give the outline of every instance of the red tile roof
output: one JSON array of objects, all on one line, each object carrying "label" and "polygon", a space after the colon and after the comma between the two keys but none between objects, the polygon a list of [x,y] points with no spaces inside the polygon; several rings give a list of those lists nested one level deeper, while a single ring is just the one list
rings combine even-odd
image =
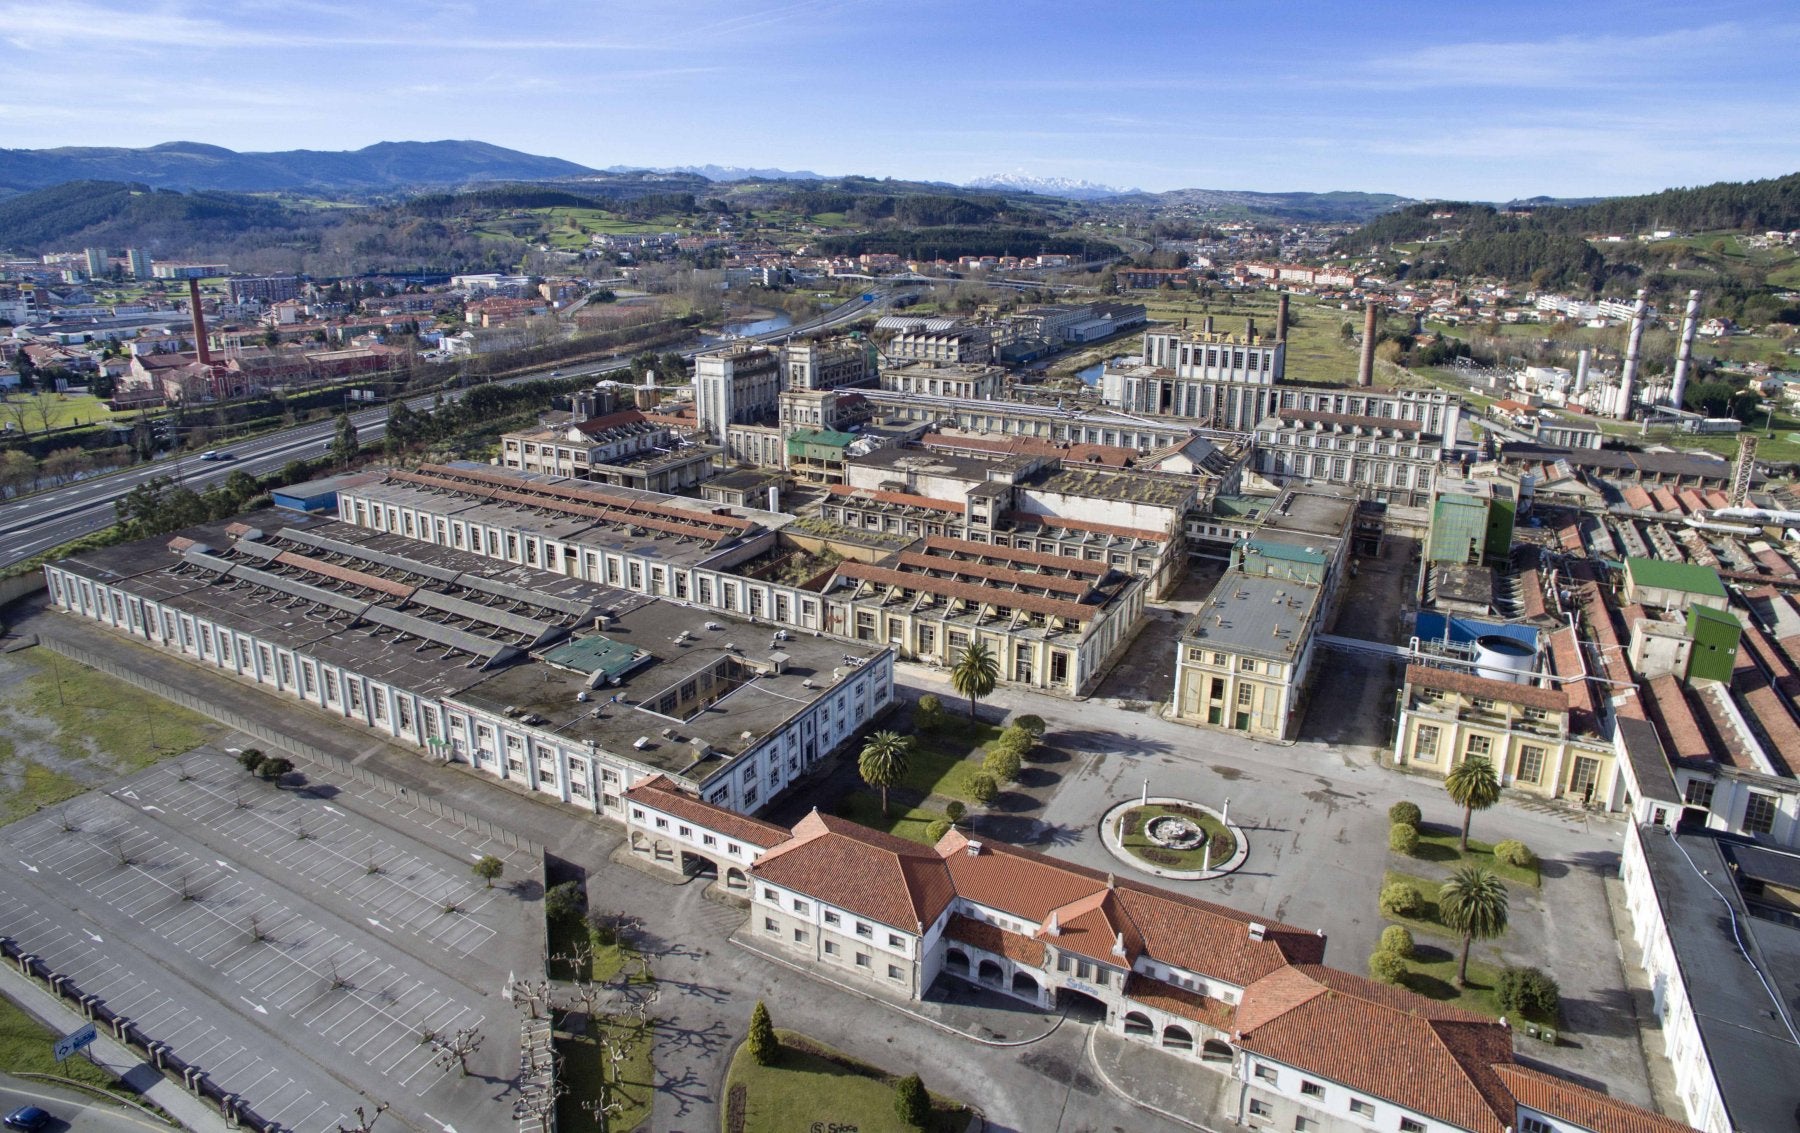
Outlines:
[{"label": "red tile roof", "polygon": [[1424,1115],[1476,1133],[1502,1133],[1512,1125],[1513,1103],[1493,1066],[1512,1059],[1511,1032],[1488,1019],[1405,991],[1320,965],[1300,965],[1277,970],[1248,987],[1238,1008],[1236,1023],[1242,1048],[1377,1095]]},{"label": "red tile roof", "polygon": [[1565,712],[1569,709],[1568,695],[1562,691],[1480,677],[1470,673],[1410,664],[1406,671],[1406,682],[1410,685],[1453,692],[1466,696],[1486,698],[1550,712]]},{"label": "red tile roof", "polygon": [[903,571],[846,560],[836,567],[836,577],[884,586],[907,588],[977,605],[992,604],[1082,623],[1096,616],[1098,607],[980,584],[943,579],[918,571]]},{"label": "red tile roof", "polygon": [[1090,562],[1077,558],[1042,553],[1021,549],[998,547],[993,545],[933,535],[926,540],[924,549],[928,554],[964,557],[983,560],[996,560],[1030,566],[1046,566],[1076,574],[1086,574],[1097,578],[1106,575],[1110,569],[1106,563]]},{"label": "red tile roof", "polygon": [[832,484],[826,487],[831,495],[934,510],[961,515],[965,512],[965,504],[906,493],[849,487],[845,485]]},{"label": "red tile roof", "polygon": [[[1146,953],[1163,964],[1243,985],[1285,964],[1318,962],[1323,958],[1325,939],[1317,933],[1095,870],[1004,843],[982,842],[980,854],[969,855],[970,838],[954,829],[938,843],[961,898],[1046,926],[1054,912],[1061,935],[1040,932],[1039,938],[1106,963],[1127,965],[1111,951],[1122,932],[1131,957]],[[1251,939],[1250,924],[1264,923],[1263,940]]]},{"label": "red tile roof", "polygon": [[1045,527],[1087,531],[1127,538],[1135,538],[1158,543],[1169,541],[1169,534],[1153,530],[1061,517],[1036,515],[1014,512],[1009,517],[1017,526],[1024,526],[1034,522]]},{"label": "red tile roof", "polygon": [[1657,1114],[1516,1063],[1505,1063],[1494,1067],[1496,1075],[1512,1097],[1520,1104],[1580,1126],[1595,1133],[1692,1133],[1692,1127],[1683,1122]]},{"label": "red tile roof", "polygon": [[1025,935],[1006,931],[998,926],[956,913],[951,916],[943,933],[947,938],[965,943],[994,955],[1002,956],[1015,962],[1041,969],[1045,964],[1046,950],[1042,942]]},{"label": "red tile roof", "polygon": [[625,792],[626,799],[705,827],[727,837],[764,849],[778,845],[792,837],[786,828],[710,805],[692,794],[680,790],[672,780],[661,774],[641,781]]},{"label": "red tile roof", "polygon": [[1217,1031],[1230,1034],[1234,1028],[1235,1009],[1231,1004],[1157,980],[1147,978],[1135,972],[1128,976],[1125,988],[1126,997],[1156,1009],[1201,1023]]},{"label": "red tile roof", "polygon": [[814,811],[793,827],[791,839],[769,850],[751,867],[755,876],[905,932],[917,932],[936,921],[957,894],[944,860],[932,848]]}]

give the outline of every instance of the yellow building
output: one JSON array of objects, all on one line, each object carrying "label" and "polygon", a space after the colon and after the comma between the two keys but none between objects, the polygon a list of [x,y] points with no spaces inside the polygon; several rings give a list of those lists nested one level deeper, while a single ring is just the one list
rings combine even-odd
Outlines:
[{"label": "yellow building", "polygon": [[1471,673],[1414,665],[1408,666],[1393,756],[1395,764],[1442,777],[1470,756],[1485,756],[1494,766],[1502,785],[1545,798],[1559,798],[1612,811],[1626,805],[1613,744],[1588,730],[1586,714],[1573,712],[1565,691],[1485,678]]}]

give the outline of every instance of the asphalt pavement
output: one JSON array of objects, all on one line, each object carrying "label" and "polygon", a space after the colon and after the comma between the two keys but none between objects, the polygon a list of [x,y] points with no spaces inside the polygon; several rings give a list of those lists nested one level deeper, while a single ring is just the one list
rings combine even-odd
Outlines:
[{"label": "asphalt pavement", "polygon": [[36,1106],[50,1113],[52,1120],[45,1133],[139,1133],[146,1130],[168,1133],[168,1126],[70,1089],[0,1073],[0,1114],[10,1114],[21,1107]]}]

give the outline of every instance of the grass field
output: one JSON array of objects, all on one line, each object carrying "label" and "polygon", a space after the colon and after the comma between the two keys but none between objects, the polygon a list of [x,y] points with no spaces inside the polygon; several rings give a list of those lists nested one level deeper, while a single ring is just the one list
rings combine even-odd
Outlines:
[{"label": "grass field", "polygon": [[1472,864],[1488,869],[1504,880],[1535,889],[1540,886],[1539,869],[1534,867],[1524,869],[1495,859],[1492,844],[1471,838],[1467,854],[1458,849],[1460,829],[1432,823],[1424,823],[1419,826],[1420,843],[1418,852],[1413,856],[1419,860],[1440,863],[1452,868],[1462,864]]},{"label": "grass field", "polygon": [[87,425],[111,420],[114,415],[105,401],[90,395],[66,395],[50,393],[15,393],[0,398],[0,421],[13,432],[42,433],[47,428],[54,429],[77,425]]},{"label": "grass field", "polygon": [[52,1048],[56,1040],[62,1037],[40,1023],[8,998],[0,997],[0,1071],[14,1074],[31,1073],[51,1075],[122,1094],[128,1093],[111,1073],[91,1063],[83,1056],[77,1055],[59,1064],[55,1060]]},{"label": "grass field", "polygon": [[616,1072],[607,1067],[601,1044],[593,1034],[575,1035],[559,1031],[554,1042],[562,1060],[561,1081],[567,1092],[557,1099],[557,1127],[561,1133],[598,1133],[634,1130],[649,1120],[655,1092],[654,1035],[626,1023],[601,1018],[592,1027],[630,1042],[630,1055],[618,1065],[614,1097],[623,1107],[600,1120],[583,1102],[598,1102],[605,1093],[609,1077]]},{"label": "grass field", "polygon": [[[1298,295],[1292,297],[1285,371],[1288,380],[1339,385],[1354,384],[1358,363],[1357,340],[1342,338],[1341,324],[1350,320],[1360,336],[1361,312],[1341,310]],[[1195,329],[1208,314],[1214,318],[1216,331],[1243,334],[1246,317],[1254,317],[1259,334],[1273,335],[1278,299],[1274,291],[1219,294],[1208,300],[1183,292],[1134,292],[1125,297],[1144,303],[1151,319],[1178,322],[1184,319]]]},{"label": "grass field", "polygon": [[889,813],[883,816],[879,794],[871,789],[857,791],[844,797],[833,809],[838,816],[881,831],[926,844],[933,843],[926,833],[928,826],[936,820],[947,817],[944,811],[927,806],[909,806],[894,799],[890,791]]},{"label": "grass field", "polygon": [[1413,957],[1407,961],[1409,971],[1402,981],[1403,986],[1428,998],[1496,1018],[1504,1013],[1496,999],[1495,990],[1500,970],[1471,957],[1467,971],[1467,985],[1460,989],[1454,985],[1460,942],[1446,946],[1430,943],[1416,944]]},{"label": "grass field", "polygon": [[0,822],[10,821],[225,734],[222,726],[99,672],[39,649],[20,651],[0,657],[0,718],[6,725],[0,740]]},{"label": "grass field", "polygon": [[942,728],[916,736],[907,772],[899,786],[946,798],[973,801],[969,789],[970,780],[981,771],[981,761],[988,745],[1000,736],[1002,727],[970,721],[955,714],[956,705],[947,703],[946,710],[949,715]]},{"label": "grass field", "polygon": [[[583,980],[597,983],[610,979],[618,973],[627,960],[626,952],[619,944],[593,947],[586,921],[576,918],[547,920],[548,975],[551,979],[563,981]],[[592,960],[588,971],[583,974],[571,958],[577,955],[577,946],[591,948]]]},{"label": "grass field", "polygon": [[[775,1066],[760,1066],[742,1046],[732,1060],[726,1083],[727,1104],[726,1129],[740,1129],[732,1120],[732,1107],[743,1106],[743,1133],[793,1133],[810,1129],[853,1130],[857,1133],[912,1133],[912,1127],[902,1122],[894,1109],[894,1077],[790,1031],[776,1031],[784,1049]],[[961,1104],[934,1094],[932,1120],[924,1127],[934,1133],[960,1133],[969,1126],[970,1114]]]}]

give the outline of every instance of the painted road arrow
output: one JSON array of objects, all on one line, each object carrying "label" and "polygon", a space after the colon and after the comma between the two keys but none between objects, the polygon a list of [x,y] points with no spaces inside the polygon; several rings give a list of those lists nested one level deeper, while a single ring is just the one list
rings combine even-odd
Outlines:
[{"label": "painted road arrow", "polygon": [[251,1007],[257,1014],[267,1015],[268,1011],[265,1007],[252,1001],[245,997],[240,996],[240,999]]},{"label": "painted road arrow", "polygon": [[33,874],[40,872],[37,867],[22,860],[18,863]]},{"label": "painted road arrow", "polygon": [[84,933],[95,943],[104,943],[103,938],[90,930],[84,929]]},{"label": "painted road arrow", "polygon": [[385,932],[393,933],[393,929],[372,918],[365,918],[369,924]]}]

